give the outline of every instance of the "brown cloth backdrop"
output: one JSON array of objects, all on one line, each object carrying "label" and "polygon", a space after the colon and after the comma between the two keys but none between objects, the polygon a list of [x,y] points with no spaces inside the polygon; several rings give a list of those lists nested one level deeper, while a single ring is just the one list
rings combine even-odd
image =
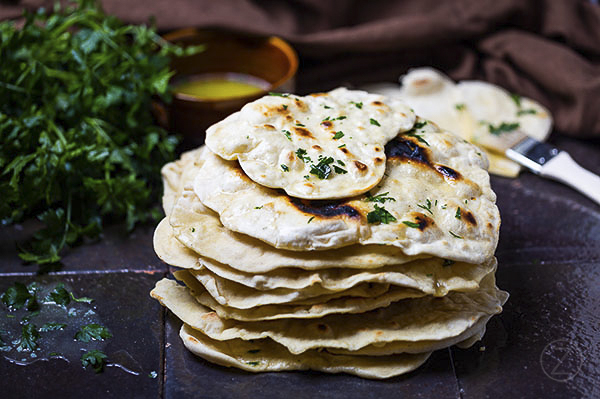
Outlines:
[{"label": "brown cloth backdrop", "polygon": [[[341,84],[354,85],[379,81],[394,81],[409,68],[429,65],[441,69],[455,79],[477,78],[496,83],[512,91],[538,100],[552,110],[557,130],[569,135],[581,137],[600,137],[600,6],[584,0],[417,0],[411,1],[343,0],[103,0],[105,10],[130,23],[146,23],[154,15],[159,29],[165,31],[187,26],[222,27],[255,33],[276,34],[290,41],[299,52],[301,60],[298,87],[300,92],[327,90]],[[0,18],[16,18],[24,6],[32,8],[53,2],[41,0],[0,1]]]}]

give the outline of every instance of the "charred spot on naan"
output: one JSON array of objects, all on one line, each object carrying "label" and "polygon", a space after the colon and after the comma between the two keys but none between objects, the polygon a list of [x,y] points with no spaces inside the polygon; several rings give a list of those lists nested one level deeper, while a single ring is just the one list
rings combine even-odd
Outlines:
[{"label": "charred spot on naan", "polygon": [[293,197],[285,196],[291,204],[301,211],[307,214],[322,218],[333,218],[341,216],[345,216],[351,218],[361,218],[361,213],[355,208],[342,201],[318,200],[306,200]]},{"label": "charred spot on naan", "polygon": [[435,221],[431,218],[424,214],[419,212],[413,212],[410,214],[411,222],[412,222],[418,225],[418,230],[422,231],[422,232],[426,230],[426,229],[435,225]]},{"label": "charred spot on naan", "polygon": [[443,165],[437,164],[434,167],[436,171],[440,173],[444,178],[447,178],[453,180],[458,180],[462,177],[460,173],[449,167]]},{"label": "charred spot on naan", "polygon": [[417,141],[409,136],[399,135],[384,146],[388,159],[397,159],[402,161],[415,162],[432,169],[445,179],[456,181],[462,180],[462,175],[457,171],[447,166],[439,164],[434,164],[431,160],[431,156],[428,149],[419,145]]},{"label": "charred spot on naan", "polygon": [[294,132],[300,136],[314,139],[314,137],[311,132],[307,129],[302,127],[293,127]]},{"label": "charred spot on naan", "polygon": [[296,106],[297,107],[298,107],[300,111],[304,112],[308,112],[309,108],[307,104],[298,98],[294,98],[294,102]]},{"label": "charred spot on naan", "polygon": [[277,105],[273,106],[267,105],[260,105],[259,108],[263,115],[264,116],[268,118],[279,116],[291,116],[287,105]]},{"label": "charred spot on naan", "polygon": [[460,219],[473,226],[477,226],[477,223],[475,218],[473,214],[468,210],[459,207],[460,211],[456,211],[460,213]]},{"label": "charred spot on naan", "polygon": [[329,129],[333,127],[333,122],[329,120],[325,120],[321,122],[321,125],[324,127]]}]

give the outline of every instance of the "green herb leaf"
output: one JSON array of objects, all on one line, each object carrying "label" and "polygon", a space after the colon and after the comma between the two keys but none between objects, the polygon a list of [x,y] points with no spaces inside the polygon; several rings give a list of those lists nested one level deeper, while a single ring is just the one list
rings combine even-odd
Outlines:
[{"label": "green herb leaf", "polygon": [[64,306],[68,305],[71,301],[71,297],[68,292],[64,287],[64,283],[59,283],[55,286],[54,290],[49,293],[45,299],[46,302],[53,302],[60,306]]},{"label": "green herb leaf", "polygon": [[461,219],[461,208],[459,207],[458,206],[455,214],[455,218],[457,219]]},{"label": "green herb leaf", "polygon": [[289,167],[287,165],[283,164],[280,165],[282,169],[284,172],[288,172],[289,171]]},{"label": "green herb leaf", "polygon": [[22,331],[21,338],[17,347],[17,351],[34,351],[38,347],[37,342],[40,336],[37,327],[33,324],[26,324],[22,326]]},{"label": "green herb leaf", "polygon": [[39,307],[33,286],[30,289],[20,282],[16,282],[1,295],[0,299],[11,311],[23,308],[32,311]]},{"label": "green herb leaf", "polygon": [[375,210],[368,213],[367,218],[368,223],[379,223],[388,224],[397,220],[392,214],[387,211],[384,207],[379,207],[376,203],[374,206]]},{"label": "green herb leaf", "polygon": [[288,140],[292,141],[291,134],[291,132],[287,130],[283,129],[285,130],[282,130],[282,131]]},{"label": "green herb leaf", "polygon": [[338,148],[342,148],[346,147],[346,144],[341,144],[343,145],[338,146]]},{"label": "green herb leaf", "polygon": [[167,84],[173,73],[169,70],[170,56],[182,56],[201,51],[200,45],[183,49],[162,39],[151,26],[126,26],[115,17],[105,15],[96,0],[82,0],[63,9],[59,4],[50,11],[26,12],[23,25],[16,27],[12,21],[0,21],[0,51],[2,62],[0,73],[0,131],[3,139],[0,148],[0,219],[6,224],[13,224],[29,218],[37,218],[43,226],[21,249],[20,257],[27,262],[56,265],[64,248],[82,243],[85,238],[96,238],[101,234],[103,222],[110,220],[124,220],[128,230],[139,222],[151,220],[157,215],[157,201],[161,194],[160,167],[174,158],[177,138],[156,125],[151,110],[154,97],[166,103],[172,96]]},{"label": "green herb leaf", "polygon": [[361,102],[355,102],[351,101],[350,103],[355,105],[357,107],[355,108],[362,109],[363,105],[363,103]]},{"label": "green herb leaf", "polygon": [[313,216],[309,218],[307,222],[307,224],[310,224],[311,222],[315,217],[316,216]]},{"label": "green herb leaf", "polygon": [[347,118],[347,116],[339,116],[339,117],[332,119],[332,121],[339,120],[343,120]]},{"label": "green herb leaf", "polygon": [[457,103],[459,104],[455,104],[455,108],[460,111],[464,110],[466,107],[467,106],[463,103]]},{"label": "green herb leaf", "polygon": [[427,125],[427,121],[419,121],[414,124],[412,129],[411,130],[419,129],[422,128]]},{"label": "green herb leaf", "polygon": [[451,231],[449,231],[449,234],[456,238],[461,239],[463,239],[463,237],[456,234]]},{"label": "green herb leaf", "polygon": [[333,169],[334,169],[335,173],[340,174],[344,174],[349,173],[344,169],[343,168],[336,166],[338,165],[332,165]]},{"label": "green herb leaf", "polygon": [[496,126],[489,124],[488,129],[489,127],[489,132],[494,135],[500,135],[503,133],[511,132],[519,128],[520,124],[517,122],[513,123],[509,123],[503,122],[500,125]]},{"label": "green herb leaf", "polygon": [[365,201],[369,202],[373,202],[384,203],[387,201],[397,201],[392,197],[387,197],[385,196],[389,194],[389,192],[387,192],[373,196],[368,192],[367,191]]},{"label": "green herb leaf", "polygon": [[521,106],[521,101],[522,97],[521,96],[517,94],[511,93],[510,96],[511,98],[520,109]]},{"label": "green herb leaf", "polygon": [[370,118],[370,124],[373,125],[381,127],[379,126],[381,126],[378,121],[372,118]]},{"label": "green herb leaf", "polygon": [[44,332],[61,330],[65,328],[67,324],[62,323],[58,323],[53,322],[49,323],[45,323],[39,330],[39,332]]},{"label": "green herb leaf", "polygon": [[430,145],[422,136],[412,132],[413,131],[408,131],[410,132],[405,133],[405,135],[416,138],[417,140],[418,141],[423,143],[427,145],[427,146],[431,146]]},{"label": "green herb leaf", "polygon": [[402,221],[402,223],[409,227],[414,228],[420,228],[420,225],[421,224],[408,221]]},{"label": "green herb leaf", "polygon": [[263,208],[263,206],[257,206],[253,209],[257,209],[258,210]]},{"label": "green herb leaf", "polygon": [[308,162],[312,162],[311,158],[307,156],[307,152],[305,149],[299,148],[296,152],[297,157],[301,160],[306,163]]},{"label": "green herb leaf", "polygon": [[[94,299],[87,297],[76,298],[72,292],[70,292],[71,299],[76,302],[80,303],[84,303],[91,304],[94,300]],[[195,232],[195,228],[192,227],[192,232]]]},{"label": "green herb leaf", "polygon": [[75,335],[75,339],[82,342],[88,342],[91,340],[102,340],[107,339],[113,336],[107,328],[97,324],[92,323],[81,327],[79,331]]},{"label": "green herb leaf", "polygon": [[517,116],[520,116],[530,114],[537,114],[537,111],[534,109],[522,109],[517,111]]},{"label": "green herb leaf", "polygon": [[343,137],[344,135],[344,133],[342,131],[338,131],[338,133],[337,131],[333,137],[333,140],[337,140]]},{"label": "green herb leaf", "polygon": [[250,362],[245,362],[249,365],[254,366],[256,366],[260,363],[257,361],[248,361]]},{"label": "green herb leaf", "polygon": [[249,353],[254,354],[260,352],[260,349],[251,349],[253,350],[248,350],[247,353]]},{"label": "green herb leaf", "polygon": [[297,124],[296,122],[296,126],[303,127],[304,127],[306,126],[298,122]]},{"label": "green herb leaf", "polygon": [[328,106],[324,104],[323,103],[323,107],[326,109],[332,109],[332,107]]},{"label": "green herb leaf", "polygon": [[332,157],[320,157],[319,162],[315,165],[311,165],[310,173],[316,175],[320,179],[326,179],[330,176],[331,172],[331,168],[329,165],[335,161]]},{"label": "green herb leaf", "polygon": [[81,359],[81,363],[84,368],[91,366],[97,374],[103,371],[107,356],[103,352],[96,350],[91,350],[82,355]]},{"label": "green herb leaf", "polygon": [[269,92],[268,95],[272,96],[285,97],[289,97],[289,94],[285,93]]},{"label": "green herb leaf", "polygon": [[417,205],[418,207],[423,209],[427,211],[431,214],[433,215],[433,213],[431,209],[431,205],[432,205],[431,201],[428,199],[426,199],[426,205],[418,204]]}]

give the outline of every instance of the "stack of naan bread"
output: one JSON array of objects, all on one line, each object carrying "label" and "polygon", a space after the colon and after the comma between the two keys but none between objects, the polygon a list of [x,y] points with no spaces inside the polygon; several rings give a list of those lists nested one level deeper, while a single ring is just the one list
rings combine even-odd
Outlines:
[{"label": "stack of naan bread", "polygon": [[181,269],[173,274],[180,283],[170,279],[160,280],[151,294],[184,322],[180,335],[187,349],[210,361],[251,371],[312,370],[350,373],[369,378],[385,378],[409,372],[425,362],[432,351],[453,345],[468,346],[480,339],[491,316],[500,312],[508,295],[495,286],[496,260],[493,255],[497,244],[500,218],[486,168],[489,162],[477,147],[421,118],[402,102],[379,95],[342,88],[309,96],[271,95],[255,101],[207,130],[206,145],[163,167],[165,219],[156,227],[154,248],[162,260]]}]

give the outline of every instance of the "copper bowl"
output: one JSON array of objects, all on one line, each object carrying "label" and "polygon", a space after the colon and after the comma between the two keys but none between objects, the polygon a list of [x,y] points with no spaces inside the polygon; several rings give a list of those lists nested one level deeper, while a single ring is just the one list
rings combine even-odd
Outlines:
[{"label": "copper bowl", "polygon": [[259,93],[247,96],[222,99],[206,99],[175,92],[172,103],[167,107],[163,122],[170,131],[183,135],[185,144],[199,145],[204,142],[206,128],[238,110],[247,103],[263,96],[270,91],[294,92],[294,78],[298,65],[298,58],[291,46],[280,38],[260,36],[228,31],[187,28],[168,33],[163,37],[168,41],[185,46],[203,44],[206,50],[196,55],[172,59],[171,67],[175,72],[172,82],[182,77],[205,74],[218,74],[235,73],[249,75],[267,82],[269,86]]}]

